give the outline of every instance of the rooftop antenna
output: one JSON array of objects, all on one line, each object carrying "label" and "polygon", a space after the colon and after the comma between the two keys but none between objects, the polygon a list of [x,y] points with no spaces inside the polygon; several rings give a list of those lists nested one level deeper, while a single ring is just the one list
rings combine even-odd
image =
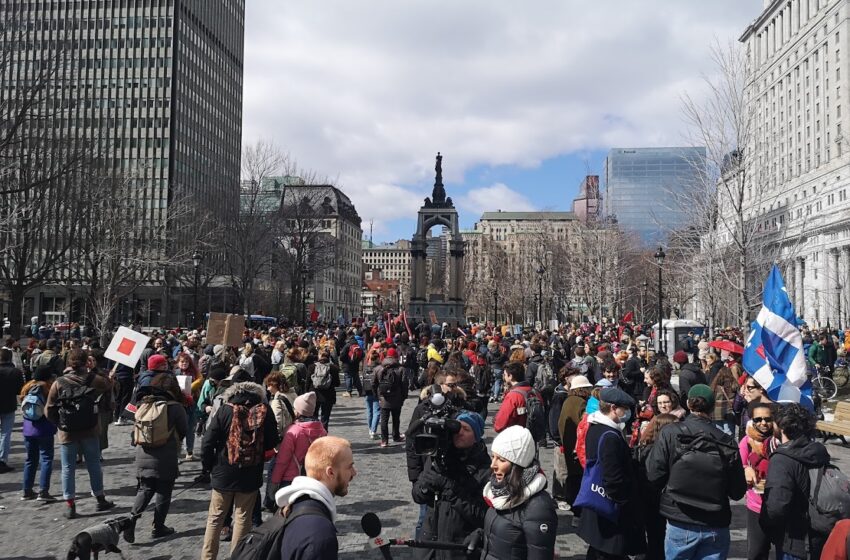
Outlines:
[{"label": "rooftop antenna", "polygon": [[369,237],[370,247],[371,248],[374,246],[373,241],[373,231],[374,219],[372,218],[369,223],[370,223],[370,233]]}]

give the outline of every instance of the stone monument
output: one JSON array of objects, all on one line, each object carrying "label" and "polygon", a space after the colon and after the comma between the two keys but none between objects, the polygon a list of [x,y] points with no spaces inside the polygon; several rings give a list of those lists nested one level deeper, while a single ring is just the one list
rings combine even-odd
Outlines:
[{"label": "stone monument", "polygon": [[[433,313],[439,323],[456,321],[464,324],[464,282],[463,271],[464,243],[459,231],[458,214],[450,197],[446,198],[446,193],[442,180],[442,156],[438,151],[435,168],[436,175],[432,196],[425,199],[424,204],[418,212],[417,231],[412,240],[411,247],[412,260],[410,298],[407,308],[408,317],[417,320],[424,318],[430,322]],[[450,231],[449,250],[449,274],[448,293],[427,297],[426,273],[427,263],[427,245],[426,234],[435,225],[446,226]]]}]

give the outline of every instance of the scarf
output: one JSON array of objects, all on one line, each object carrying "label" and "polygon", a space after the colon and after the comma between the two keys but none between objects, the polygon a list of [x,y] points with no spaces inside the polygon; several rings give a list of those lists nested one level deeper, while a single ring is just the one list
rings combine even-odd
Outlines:
[{"label": "scarf", "polygon": [[769,457],[775,449],[777,440],[771,435],[766,436],[759,433],[750,420],[746,427],[746,433],[748,437],[748,445],[751,451],[747,457],[747,461],[750,466],[755,469],[758,474],[760,481],[766,478],[769,465]]},{"label": "scarf", "polygon": [[523,470],[522,477],[522,495],[512,504],[505,478],[499,483],[495,478],[495,476],[491,476],[491,480],[487,483],[483,491],[484,498],[488,505],[497,510],[507,510],[525,503],[530,497],[546,488],[547,484],[546,478],[537,460],[528,467]]}]

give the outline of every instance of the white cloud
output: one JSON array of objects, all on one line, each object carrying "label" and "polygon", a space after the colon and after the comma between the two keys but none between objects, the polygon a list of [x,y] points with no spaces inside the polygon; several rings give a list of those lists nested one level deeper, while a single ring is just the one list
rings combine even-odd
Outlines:
[{"label": "white cloud", "polygon": [[762,3],[727,0],[696,2],[661,0],[589,2],[585,0],[542,0],[521,5],[487,0],[374,0],[368,3],[345,0],[251,0],[247,1],[243,141],[249,143],[260,137],[275,139],[298,159],[300,164],[321,174],[338,177],[365,220],[372,212],[377,222],[392,218],[391,210],[414,211],[431,192],[434,153],[443,151],[446,183],[462,184],[465,171],[480,165],[534,166],[544,159],[573,151],[624,146],[675,145],[683,143],[680,96],[686,91],[699,98],[703,74],[711,72],[710,45],[734,40],[757,14]]},{"label": "white cloud", "polygon": [[491,186],[471,189],[455,201],[458,207],[469,211],[477,217],[483,212],[494,211],[531,211],[536,209],[533,203],[520,193],[513,190],[503,183],[497,183]]}]

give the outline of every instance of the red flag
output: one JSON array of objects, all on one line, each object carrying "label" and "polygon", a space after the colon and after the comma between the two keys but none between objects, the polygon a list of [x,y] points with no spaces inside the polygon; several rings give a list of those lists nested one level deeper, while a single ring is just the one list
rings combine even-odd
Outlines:
[{"label": "red flag", "polygon": [[626,323],[633,321],[634,319],[634,315],[633,311],[629,311],[623,318],[621,322]]},{"label": "red flag", "polygon": [[409,336],[409,338],[412,342],[413,338],[413,335],[407,321],[406,311],[402,313],[405,326]]},{"label": "red flag", "polygon": [[310,321],[315,323],[318,319],[320,315],[318,311],[316,309],[314,304],[310,304]]}]

